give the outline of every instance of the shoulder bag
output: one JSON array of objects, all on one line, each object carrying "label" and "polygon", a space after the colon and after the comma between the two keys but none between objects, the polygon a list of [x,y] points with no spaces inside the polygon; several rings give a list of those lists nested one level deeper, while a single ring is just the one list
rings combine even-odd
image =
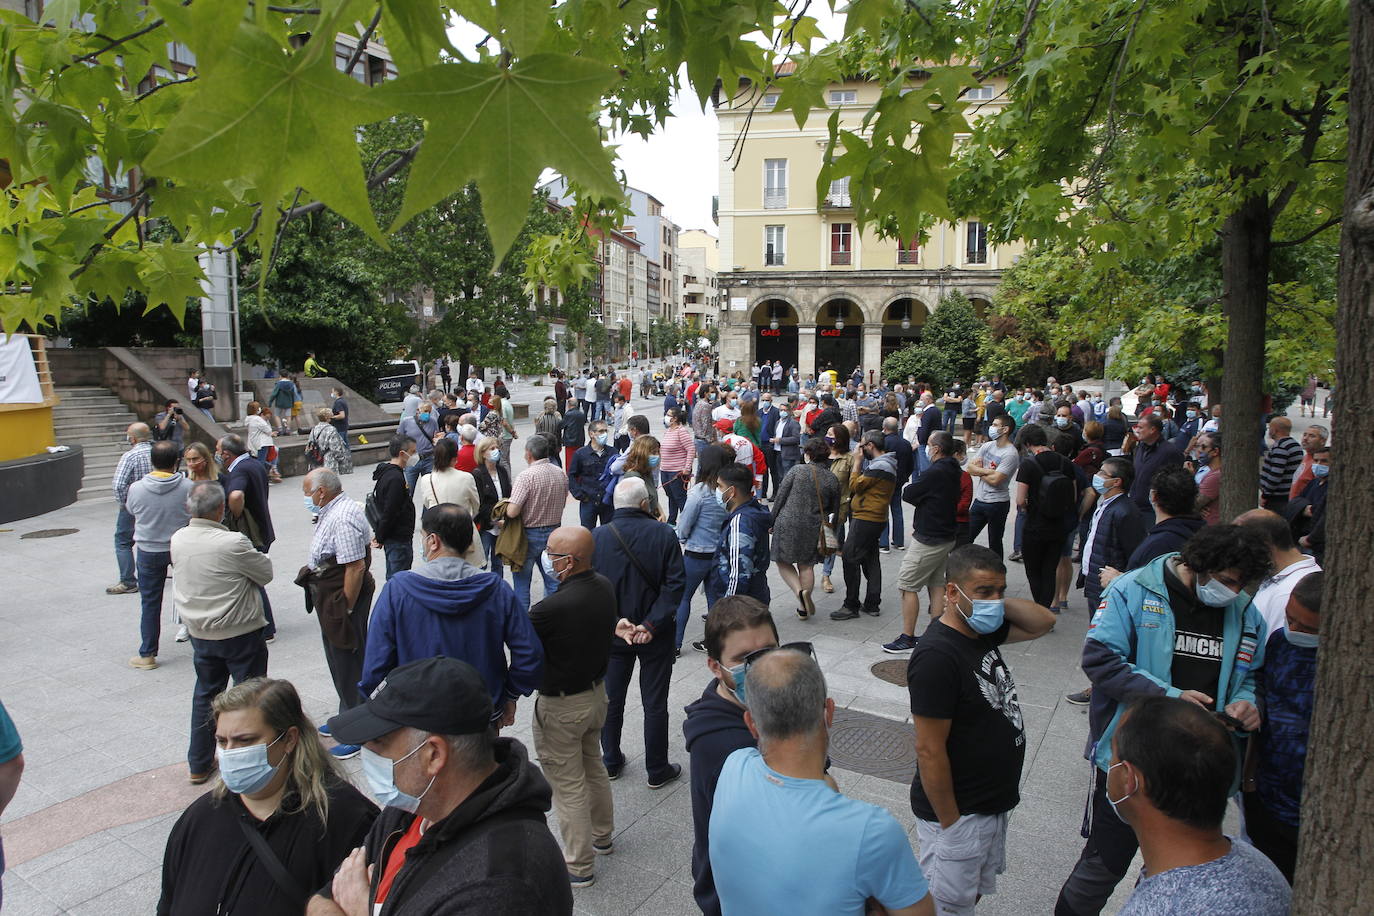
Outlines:
[{"label": "shoulder bag", "polygon": [[278,886],[296,906],[304,908],[310,896],[289,872],[263,836],[244,820],[240,819],[239,824],[249,844]]},{"label": "shoulder bag", "polygon": [[815,468],[811,467],[811,475],[816,495],[818,512],[821,517],[818,550],[822,556],[829,556],[837,552],[840,547],[839,539],[833,525],[828,522],[825,515],[822,497]]}]

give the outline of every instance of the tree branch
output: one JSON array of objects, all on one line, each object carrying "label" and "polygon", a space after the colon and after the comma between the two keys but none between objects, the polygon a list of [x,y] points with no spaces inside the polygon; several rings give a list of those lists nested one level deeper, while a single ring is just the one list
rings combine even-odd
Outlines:
[{"label": "tree branch", "polygon": [[1339,214],[1330,218],[1309,232],[1300,237],[1294,239],[1272,242],[1270,247],[1275,248],[1289,247],[1302,244],[1313,238],[1327,229],[1339,224],[1342,218]]},{"label": "tree branch", "polygon": [[149,193],[152,187],[151,180],[138,195],[136,200],[131,209],[104,233],[102,242],[92,246],[75,270],[69,275],[69,279],[74,279],[82,274],[90,265],[99,253],[129,221],[136,218],[149,201]]},{"label": "tree branch", "polygon": [[[1322,132],[1321,126],[1328,109],[1330,98],[1325,86],[1319,86],[1317,90],[1312,108],[1306,120],[1299,154],[1304,165],[1309,164],[1313,157]],[[1278,194],[1268,210],[1271,223],[1275,222],[1291,200],[1297,189],[1298,181],[1293,179]]]},{"label": "tree branch", "polygon": [[379,24],[382,14],[382,8],[380,4],[373,18],[360,37],[356,47],[347,60],[343,71],[346,76],[352,76],[353,71],[364,53],[371,38]]},{"label": "tree branch", "polygon": [[156,30],[165,24],[164,19],[158,18],[148,25],[124,37],[109,40],[105,46],[89,54],[73,59],[72,64],[87,62],[96,62],[99,57],[107,52]]},{"label": "tree branch", "polygon": [[985,71],[976,71],[975,76],[979,81],[983,81],[1001,73],[1013,67],[1024,57],[1030,32],[1037,16],[1040,0],[1030,0],[1027,6],[1026,11],[1020,31],[1013,45],[1015,51],[1009,59]]},{"label": "tree branch", "polygon": [[185,78],[159,83],[148,90],[138,95],[134,99],[135,103],[140,102],[164,88],[171,86],[180,85],[196,81],[198,77],[194,75]]}]

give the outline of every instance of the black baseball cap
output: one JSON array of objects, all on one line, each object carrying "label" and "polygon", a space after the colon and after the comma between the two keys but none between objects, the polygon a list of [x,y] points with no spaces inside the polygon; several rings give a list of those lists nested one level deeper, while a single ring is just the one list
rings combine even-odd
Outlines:
[{"label": "black baseball cap", "polygon": [[412,727],[428,733],[453,736],[481,733],[489,727],[493,716],[491,696],[481,674],[470,664],[458,659],[439,656],[409,662],[394,669],[379,683],[365,703],[332,717],[328,723],[331,734],[338,743],[359,745],[381,737],[401,727]]}]

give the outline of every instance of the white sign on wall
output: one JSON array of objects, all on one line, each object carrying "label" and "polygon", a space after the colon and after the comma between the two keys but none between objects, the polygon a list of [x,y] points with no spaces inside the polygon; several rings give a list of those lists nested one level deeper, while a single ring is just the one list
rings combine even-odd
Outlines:
[{"label": "white sign on wall", "polygon": [[746,311],[748,302],[747,297],[731,297],[730,302],[730,306],[731,310],[740,311]]}]

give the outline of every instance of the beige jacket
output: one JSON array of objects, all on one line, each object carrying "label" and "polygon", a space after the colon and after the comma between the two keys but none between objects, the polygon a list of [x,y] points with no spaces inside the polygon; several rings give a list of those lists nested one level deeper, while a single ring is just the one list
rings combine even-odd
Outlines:
[{"label": "beige jacket", "polygon": [[[420,477],[416,484],[416,491],[422,496],[422,510],[439,504],[450,503],[461,507],[476,519],[480,506],[480,498],[473,474],[454,468],[437,473],[431,473]],[[472,547],[463,555],[463,559],[475,566],[482,567],[486,565],[486,558],[480,537],[474,527]]]},{"label": "beige jacket", "polygon": [[177,531],[171,538],[174,594],[182,621],[192,636],[202,639],[224,640],[262,628],[266,623],[259,587],[273,579],[271,559],[254,549],[246,536],[206,519],[192,518],[188,526]]}]

